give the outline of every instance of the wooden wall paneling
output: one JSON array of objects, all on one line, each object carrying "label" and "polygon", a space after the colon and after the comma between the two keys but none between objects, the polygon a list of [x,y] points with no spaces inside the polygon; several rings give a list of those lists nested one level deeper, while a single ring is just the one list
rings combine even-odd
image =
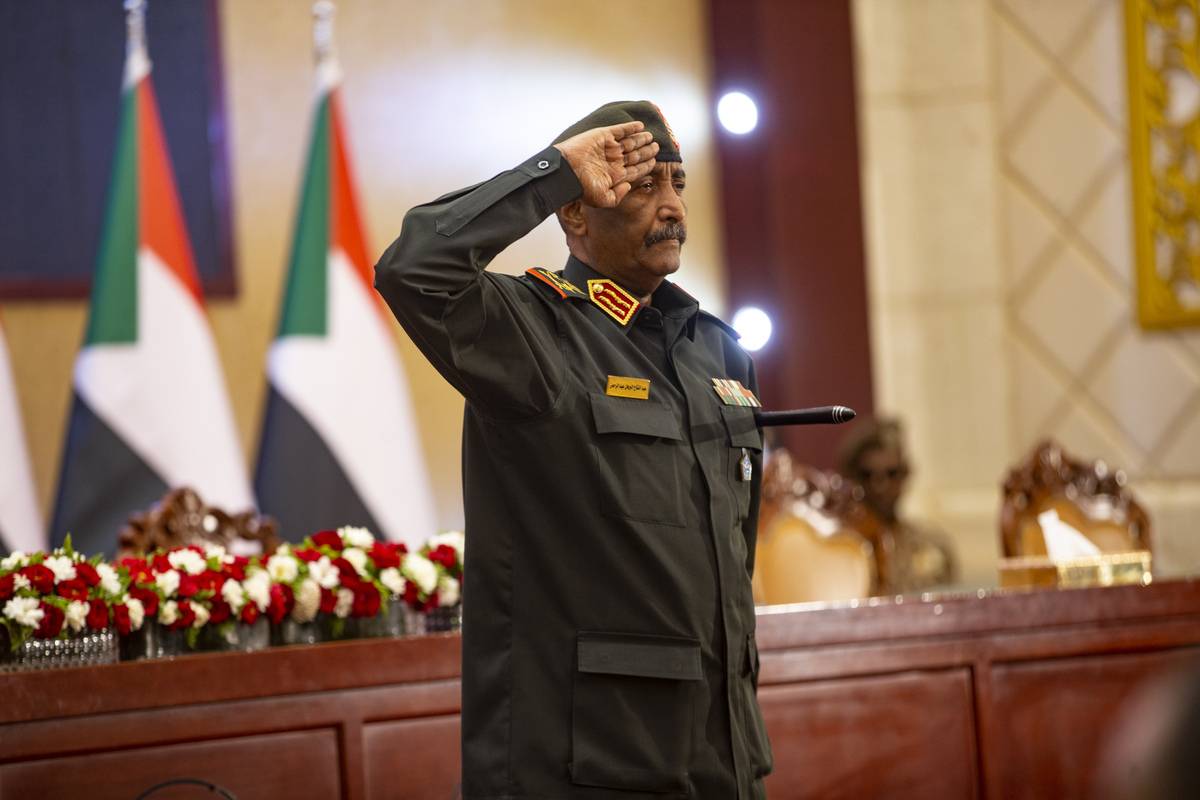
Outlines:
[{"label": "wooden wall paneling", "polygon": [[[296,800],[332,800],[343,796],[339,780],[337,735],[332,727],[314,730],[154,746],[87,754],[55,757],[0,765],[0,797],[15,800],[64,800],[68,798],[87,798],[91,800],[129,800],[165,780],[188,777],[213,782],[240,798],[287,797]],[[195,786],[176,792],[174,797],[217,797]],[[154,795],[155,800],[168,795]]]},{"label": "wooden wall paneling", "polygon": [[808,682],[760,689],[759,697],[776,757],[775,772],[765,783],[771,800],[798,798],[968,798],[975,797],[978,782],[970,676],[968,669],[911,672],[867,678]]},{"label": "wooden wall paneling", "polygon": [[372,721],[363,727],[365,762],[365,798],[373,800],[453,800],[459,784],[461,768],[460,718],[457,714],[417,719]]}]

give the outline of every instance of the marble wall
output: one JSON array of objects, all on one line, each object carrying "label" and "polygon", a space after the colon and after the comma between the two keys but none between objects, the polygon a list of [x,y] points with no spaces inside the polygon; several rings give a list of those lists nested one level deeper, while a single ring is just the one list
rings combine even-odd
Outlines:
[{"label": "marble wall", "polygon": [[1000,484],[1008,466],[1025,456],[1038,440],[1051,435],[1077,456],[1102,459],[1128,471],[1133,487],[1152,515],[1161,574],[1200,572],[1200,331],[1143,332],[1136,323],[1122,2],[1112,0],[855,0],[865,217],[868,241],[877,407],[906,419],[915,470],[908,510],[957,534],[967,582],[994,583]]}]

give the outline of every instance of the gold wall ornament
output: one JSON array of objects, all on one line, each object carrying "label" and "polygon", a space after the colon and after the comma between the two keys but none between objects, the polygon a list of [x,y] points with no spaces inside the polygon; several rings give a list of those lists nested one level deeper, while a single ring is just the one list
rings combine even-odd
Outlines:
[{"label": "gold wall ornament", "polygon": [[1135,229],[1139,322],[1143,327],[1161,328],[1200,324],[1200,0],[1125,0],[1131,160]]}]

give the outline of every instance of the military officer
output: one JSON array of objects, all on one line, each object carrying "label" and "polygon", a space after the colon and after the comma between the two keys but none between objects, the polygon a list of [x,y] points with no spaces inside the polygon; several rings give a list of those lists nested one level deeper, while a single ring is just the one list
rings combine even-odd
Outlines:
[{"label": "military officer", "polygon": [[[549,146],[507,172],[408,211],[399,236],[376,265],[376,286],[418,348],[465,399],[463,470],[470,563],[464,588],[462,733],[463,795],[468,798],[758,798],[772,761],[756,696],[758,666],[752,588],[762,440],[754,421],[754,368],[732,330],[666,278],[677,270],[686,235],[685,172],[678,143],[656,105],[639,101],[608,103],[567,129]],[[519,278],[485,271],[494,256],[556,213],[570,254],[561,271],[535,267]]]}]

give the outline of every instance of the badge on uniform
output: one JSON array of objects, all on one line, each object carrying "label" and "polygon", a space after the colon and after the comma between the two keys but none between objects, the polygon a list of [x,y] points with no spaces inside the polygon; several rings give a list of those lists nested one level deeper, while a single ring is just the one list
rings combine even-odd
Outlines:
[{"label": "badge on uniform", "polygon": [[649,398],[650,383],[648,379],[629,377],[625,377],[609,375],[607,379],[606,395],[611,396],[645,400]]},{"label": "badge on uniform", "polygon": [[748,450],[745,447],[741,448],[742,456],[739,462],[740,472],[740,480],[744,482],[750,482],[753,477],[753,464]]},{"label": "badge on uniform", "polygon": [[623,326],[627,325],[636,313],[640,306],[639,302],[636,298],[613,281],[608,279],[589,279],[587,283],[589,297],[594,304]]},{"label": "badge on uniform", "polygon": [[761,404],[753,392],[746,388],[737,380],[718,378],[713,378],[712,382],[716,392],[724,404],[732,406],[761,407]]}]

